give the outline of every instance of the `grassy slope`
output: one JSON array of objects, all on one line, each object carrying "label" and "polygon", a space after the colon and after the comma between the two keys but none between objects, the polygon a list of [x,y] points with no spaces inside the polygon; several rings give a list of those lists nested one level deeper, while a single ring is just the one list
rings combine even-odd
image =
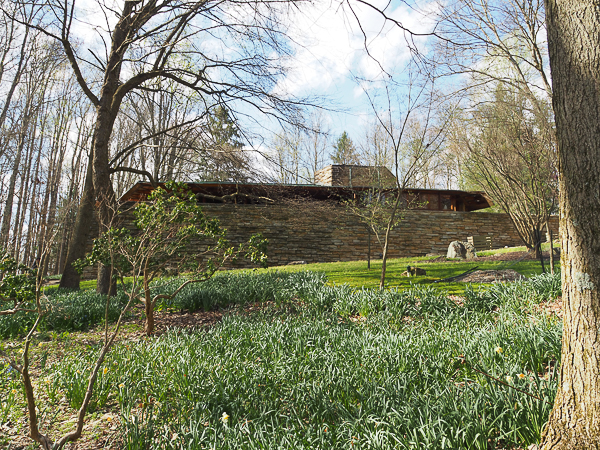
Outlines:
[{"label": "grassy slope", "polygon": [[[480,261],[455,261],[439,263],[428,263],[432,258],[423,257],[421,258],[408,258],[390,259],[387,264],[386,287],[403,289],[415,284],[426,284],[451,295],[463,295],[466,286],[464,283],[448,282],[437,283],[437,281],[446,278],[456,276],[476,266],[479,270],[490,270],[513,269],[527,277],[541,273],[540,261],[523,261],[519,262],[509,261],[484,262]],[[295,272],[308,270],[326,273],[330,282],[337,285],[346,284],[357,287],[375,288],[379,286],[381,270],[381,260],[372,260],[370,271],[367,267],[367,261],[323,263],[274,267],[259,270],[259,272],[268,271],[274,271]],[[427,275],[409,278],[400,276],[410,264],[427,270]],[[520,251],[526,251],[525,247],[515,247],[483,252],[478,253],[483,256],[488,256],[493,254]],[[97,286],[95,280],[87,280],[81,282],[81,289],[93,289]],[[548,250],[548,244],[545,244],[544,250]],[[555,264],[559,265],[558,259]]]},{"label": "grassy slope", "polygon": [[[434,283],[439,280],[458,275],[476,266],[480,270],[489,270],[512,269],[527,277],[541,273],[541,267],[539,261],[523,261],[519,262],[507,261],[484,262],[480,261],[456,261],[437,263],[428,263],[432,258],[424,257],[420,258],[403,258],[387,260],[386,288],[407,288],[414,284],[426,284],[453,295],[459,295],[463,293],[466,285],[462,283],[450,282]],[[381,260],[373,260],[369,271],[366,261],[325,263],[275,267],[267,270],[277,270],[289,272],[309,270],[325,272],[332,284],[348,284],[358,287],[374,288],[379,286],[381,270]],[[427,270],[427,275],[409,278],[400,276],[410,264]],[[479,253],[483,256],[514,251],[524,251],[525,247],[508,248]]]},{"label": "grassy slope", "polygon": [[[236,302],[272,299],[277,292],[285,295],[254,313],[232,314],[216,325],[197,333],[172,333],[151,339],[140,339],[133,333],[118,342],[100,372],[85,438],[100,443],[105,439],[113,442],[113,448],[228,449],[288,448],[293,449],[430,449],[467,448],[477,450],[526,448],[537,440],[551,408],[557,384],[555,376],[560,352],[560,321],[537,308],[537,304],[559,288],[541,289],[538,282],[494,285],[490,295],[471,295],[461,306],[426,288],[399,293],[324,286],[322,278],[310,273],[284,276],[273,273],[257,276],[228,274],[210,282],[218,285],[209,298],[228,290]],[[35,364],[46,365],[37,385],[45,398],[42,411],[60,411],[60,421],[44,416],[44,426],[64,427],[80,406],[100,332],[35,335],[32,347]],[[0,405],[0,414],[15,422],[22,419],[24,405],[16,374],[0,379],[0,392],[10,392],[12,397]]]},{"label": "grassy slope", "polygon": [[[314,273],[279,286],[278,279],[286,279],[269,268],[270,275],[242,277],[243,286],[235,287],[235,274],[221,274],[206,297],[212,301],[225,290],[236,303],[270,300],[271,305],[254,313],[228,316],[220,323],[199,333],[170,334],[151,339],[138,339],[139,328],[116,344],[100,374],[84,439],[115,448],[144,448],[152,440],[151,448],[285,448],[476,449],[527,447],[538,440],[554,398],[560,349],[561,321],[536,307],[545,298],[512,284],[494,285],[492,295],[471,293],[461,306],[426,288],[399,293],[324,286]],[[79,408],[101,331],[83,333],[42,333],[35,335],[32,350],[36,374],[36,385],[44,400],[41,404],[44,427],[67,427]],[[325,271],[336,284],[377,285],[378,265],[367,271],[365,262],[287,266],[279,270],[293,272],[309,269]],[[24,407],[18,376],[0,365],[10,376],[0,378],[0,391],[10,394],[0,405],[0,422],[22,423]],[[465,262],[422,264],[430,275],[409,280],[397,277],[415,258],[390,261],[390,284],[429,280],[454,275],[473,265]],[[71,293],[81,304],[68,315],[89,316],[95,298],[92,293]],[[538,270],[535,261],[511,266],[527,276]],[[15,428],[8,438],[0,437],[0,446],[25,433]],[[16,356],[23,341],[6,341]],[[498,262],[480,266],[505,268],[512,263]]]}]

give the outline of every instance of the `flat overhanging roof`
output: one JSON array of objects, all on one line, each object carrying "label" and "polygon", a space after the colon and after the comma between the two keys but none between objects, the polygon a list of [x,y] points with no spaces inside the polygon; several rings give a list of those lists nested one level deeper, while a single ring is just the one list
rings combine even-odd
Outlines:
[{"label": "flat overhanging roof", "polygon": [[[301,198],[319,200],[333,200],[338,201],[343,198],[352,198],[356,193],[368,191],[373,187],[353,187],[339,186],[261,183],[207,182],[191,182],[186,183],[194,194],[208,202],[216,203],[221,202],[218,197],[238,195],[242,198],[271,199],[276,202],[278,198]],[[478,191],[447,190],[410,188],[403,190],[408,194],[418,195],[424,197],[432,195],[449,196],[455,200],[463,203],[465,211],[473,211],[490,207],[493,203],[485,193]],[[121,202],[133,202],[144,201],[154,188],[149,182],[138,182],[121,197]],[[384,188],[383,191],[392,192],[396,189]],[[164,186],[164,183],[159,183],[159,186]]]}]

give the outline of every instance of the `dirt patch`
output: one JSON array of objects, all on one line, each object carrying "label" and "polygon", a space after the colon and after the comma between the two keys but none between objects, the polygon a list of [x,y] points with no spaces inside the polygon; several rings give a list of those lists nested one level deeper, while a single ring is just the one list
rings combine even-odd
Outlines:
[{"label": "dirt patch", "polygon": [[[498,253],[493,255],[487,256],[478,257],[477,260],[486,261],[517,261],[521,260],[525,261],[530,260],[535,260],[535,253],[531,252],[523,251],[518,252]],[[543,259],[549,261],[550,255],[549,251],[545,251],[547,252],[543,252]],[[556,260],[558,261],[560,257],[555,256]]]},{"label": "dirt patch", "polygon": [[206,328],[214,325],[222,320],[223,314],[222,310],[216,311],[200,311],[191,313],[189,312],[161,312],[155,313],[155,333],[158,335],[162,334],[169,329],[176,328],[183,329]]},{"label": "dirt patch", "polygon": [[[254,313],[260,310],[264,310],[275,305],[274,302],[257,302],[244,305],[243,308],[231,308],[212,311],[199,311],[195,312],[181,311],[163,311],[155,313],[155,335],[161,335],[169,329],[174,328],[192,330],[205,329],[213,326],[221,321],[224,315],[234,313],[247,315]],[[140,323],[143,328],[144,324],[140,318]]]},{"label": "dirt patch", "polygon": [[492,283],[524,280],[525,277],[512,269],[507,269],[503,270],[479,270],[467,274],[455,280],[455,281],[469,283]]},{"label": "dirt patch", "polygon": [[555,315],[561,319],[563,315],[562,306],[562,297],[558,297],[550,301],[545,301],[536,306],[536,310],[545,312],[549,315]]},{"label": "dirt patch", "polygon": [[419,263],[435,263],[451,261],[445,256],[442,255],[430,260],[419,261]]}]

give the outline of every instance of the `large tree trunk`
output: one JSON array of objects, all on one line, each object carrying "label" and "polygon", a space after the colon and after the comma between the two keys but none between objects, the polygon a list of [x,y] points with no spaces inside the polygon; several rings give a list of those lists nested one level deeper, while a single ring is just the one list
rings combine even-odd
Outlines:
[{"label": "large tree trunk", "polygon": [[[91,161],[93,168],[93,183],[96,200],[98,207],[99,233],[106,231],[112,226],[116,208],[116,200],[111,178],[109,159],[109,145],[115,122],[120,106],[122,98],[117,95],[117,91],[121,84],[120,76],[124,51],[127,47],[125,43],[131,30],[131,24],[121,20],[116,26],[112,34],[112,41],[110,54],[107,64],[104,81],[96,111],[97,112],[93,142],[93,156]],[[111,283],[110,268],[100,265],[98,276],[97,292],[108,295],[111,287],[115,288],[117,284]],[[125,2],[123,8],[123,17],[129,16],[136,2]]]},{"label": "large tree trunk", "polygon": [[542,449],[600,449],[600,296],[598,290],[600,286],[600,42],[600,11],[597,0],[546,0],[546,12],[554,96],[553,101],[558,136],[561,256],[564,318],[560,382],[554,406],[542,438]]},{"label": "large tree trunk", "polygon": [[94,210],[94,199],[92,171],[91,161],[88,165],[84,188],[77,213],[73,234],[69,247],[63,274],[60,283],[61,288],[79,289],[79,285],[81,276],[72,265],[73,262],[85,256],[86,245],[90,234],[93,220]]},{"label": "large tree trunk", "polygon": [[[94,157],[92,161],[93,167],[93,178],[94,190],[98,207],[99,233],[100,235],[114,225],[113,221],[115,217],[116,202],[115,195],[109,171],[109,141],[112,131],[116,114],[109,110],[103,110],[102,104],[98,109],[98,113],[95,132],[94,147]],[[97,293],[108,294],[111,290],[111,283],[116,289],[116,284],[111,282],[111,268],[100,264],[98,269],[97,288]]]},{"label": "large tree trunk", "polygon": [[[112,42],[100,96],[96,104],[96,117],[88,173],[86,177],[86,186],[77,215],[75,227],[64,274],[61,281],[61,287],[79,287],[79,276],[71,266],[72,262],[84,255],[94,204],[98,204],[99,233],[105,231],[112,221],[115,204],[115,197],[110,177],[109,154],[109,142],[122,98],[115,95],[121,83],[120,78],[123,56],[127,48],[125,42],[130,35],[132,25],[128,18],[137,2],[124,2],[122,18],[118,23],[112,33]],[[97,291],[107,295],[110,287],[110,277],[107,273],[107,268],[99,267]]]}]

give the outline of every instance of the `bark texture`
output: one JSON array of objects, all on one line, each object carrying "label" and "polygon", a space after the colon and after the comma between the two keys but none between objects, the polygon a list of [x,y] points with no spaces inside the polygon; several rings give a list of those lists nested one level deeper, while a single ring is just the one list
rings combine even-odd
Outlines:
[{"label": "bark texture", "polygon": [[562,251],[562,274],[564,321],[560,383],[554,406],[542,437],[541,449],[600,449],[600,298],[598,291],[600,284],[600,10],[597,0],[546,0],[546,12],[554,96],[553,101],[558,136],[560,199],[560,228]]},{"label": "bark texture", "polygon": [[[99,99],[96,109],[96,121],[92,146],[93,150],[91,162],[93,173],[93,187],[96,200],[100,228],[99,234],[105,232],[112,224],[116,202],[110,174],[109,153],[109,145],[114,125],[121,103],[123,95],[117,95],[117,91],[121,85],[120,78],[123,56],[127,48],[125,41],[134,30],[129,17],[135,2],[125,2],[122,17],[117,24],[112,34],[111,50]],[[110,268],[100,265],[97,283],[97,293],[108,294],[111,289]]]},{"label": "bark texture", "polygon": [[86,246],[91,230],[94,211],[94,198],[92,172],[92,165],[89,163],[85,183],[85,188],[79,206],[72,239],[70,243],[64,270],[60,283],[60,288],[79,289],[81,276],[72,265],[73,262],[85,256]]}]

